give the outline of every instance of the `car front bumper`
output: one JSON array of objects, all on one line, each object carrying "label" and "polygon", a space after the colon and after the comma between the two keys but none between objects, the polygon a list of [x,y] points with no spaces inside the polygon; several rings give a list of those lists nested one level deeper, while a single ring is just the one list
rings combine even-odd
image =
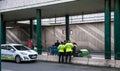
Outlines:
[{"label": "car front bumper", "polygon": [[38,56],[37,54],[33,54],[29,55],[25,55],[21,57],[21,61],[32,61],[37,60]]}]

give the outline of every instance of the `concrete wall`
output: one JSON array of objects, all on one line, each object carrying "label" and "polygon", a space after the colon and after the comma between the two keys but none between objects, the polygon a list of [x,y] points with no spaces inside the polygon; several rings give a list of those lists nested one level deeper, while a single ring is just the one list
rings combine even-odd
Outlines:
[{"label": "concrete wall", "polygon": [[[88,23],[84,24],[86,23],[82,24],[82,23],[80,24],[70,25],[71,35],[70,34],[70,39],[72,42],[76,42],[77,43],[79,48],[86,48],[93,52],[104,52],[104,25],[101,21],[100,23]],[[51,26],[47,27],[43,27],[46,28],[43,30],[47,31],[43,33],[47,35],[43,38],[47,37],[46,38],[46,45],[47,47],[55,43],[57,39],[58,40],[63,41],[65,40],[65,26]],[[114,36],[113,31],[114,31],[113,27],[114,27],[112,22],[111,29],[111,39],[112,53],[114,50],[114,38],[113,38]]]},{"label": "concrete wall", "polygon": [[[82,23],[78,24],[70,25],[71,35],[70,34],[70,39],[72,42],[76,42],[78,45],[78,49],[81,48],[86,48],[91,51],[94,52],[104,52],[104,23],[100,22],[96,23]],[[57,41],[55,40],[64,41],[65,39],[65,27],[64,25],[61,25],[57,26],[43,26],[42,29],[42,44],[44,48],[45,49],[50,46],[54,44]],[[27,26],[26,28],[24,27],[25,28],[21,27],[23,28],[19,28],[9,29],[7,31],[7,36],[8,42],[18,42],[16,43],[20,42],[19,43],[27,44],[27,40],[29,39],[29,29]],[[111,41],[112,51],[114,51],[114,45],[113,47],[114,43],[114,33],[113,35],[114,27],[112,22],[111,29]],[[34,36],[35,40],[34,40],[36,44],[36,30],[33,32],[35,33]],[[17,34],[18,33],[20,34]]]},{"label": "concrete wall", "polygon": [[7,29],[6,36],[7,34],[7,43],[21,43],[27,45],[27,40],[28,42],[29,36],[28,29],[20,28],[18,27],[13,28]]}]

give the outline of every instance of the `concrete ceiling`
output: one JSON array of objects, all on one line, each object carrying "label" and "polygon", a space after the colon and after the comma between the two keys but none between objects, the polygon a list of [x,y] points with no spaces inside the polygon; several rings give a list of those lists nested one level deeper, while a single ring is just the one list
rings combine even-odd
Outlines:
[{"label": "concrete ceiling", "polygon": [[[106,0],[76,0],[76,1],[64,3],[62,3],[51,5],[39,7],[34,8],[24,9],[13,11],[5,12],[3,13],[4,17],[4,20],[7,21],[21,20],[34,19],[36,18],[36,9],[38,9],[38,8],[42,10],[42,18],[46,18],[55,17],[65,16],[66,14],[71,15],[76,15],[84,13],[84,14],[93,13],[100,12],[104,12],[104,1]],[[112,11],[114,8],[114,0],[112,0]]]}]

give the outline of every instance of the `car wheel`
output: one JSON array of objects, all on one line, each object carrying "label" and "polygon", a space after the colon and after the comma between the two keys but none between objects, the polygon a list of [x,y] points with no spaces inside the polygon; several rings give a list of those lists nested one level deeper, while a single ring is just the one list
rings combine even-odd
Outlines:
[{"label": "car wheel", "polygon": [[15,61],[16,63],[20,63],[21,61],[21,60],[20,56],[16,56]]}]

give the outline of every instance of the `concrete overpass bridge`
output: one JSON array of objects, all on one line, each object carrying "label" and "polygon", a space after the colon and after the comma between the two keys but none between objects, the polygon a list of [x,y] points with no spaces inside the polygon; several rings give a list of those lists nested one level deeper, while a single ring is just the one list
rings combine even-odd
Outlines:
[{"label": "concrete overpass bridge", "polygon": [[104,41],[105,47],[105,59],[111,59],[111,24],[111,11],[114,11],[114,45],[115,59],[120,59],[120,40],[119,42],[120,37],[120,33],[118,32],[120,27],[120,7],[119,0],[0,0],[0,36],[0,46],[2,43],[6,43],[6,33],[5,26],[6,28],[6,23],[13,21],[14,22],[21,20],[30,20],[31,28],[30,40],[31,39],[33,39],[33,32],[32,28],[33,24],[32,21],[33,19],[37,19],[37,39],[38,53],[41,54],[42,50],[42,43],[41,38],[42,40],[41,34],[42,36],[41,29],[41,19],[48,18],[57,17],[61,17],[65,16],[66,27],[65,31],[66,29],[66,40],[70,40],[70,36],[69,29],[70,31],[69,22],[69,16],[83,14],[83,13],[86,14],[94,13],[105,12],[105,32],[104,37],[105,37]]}]

